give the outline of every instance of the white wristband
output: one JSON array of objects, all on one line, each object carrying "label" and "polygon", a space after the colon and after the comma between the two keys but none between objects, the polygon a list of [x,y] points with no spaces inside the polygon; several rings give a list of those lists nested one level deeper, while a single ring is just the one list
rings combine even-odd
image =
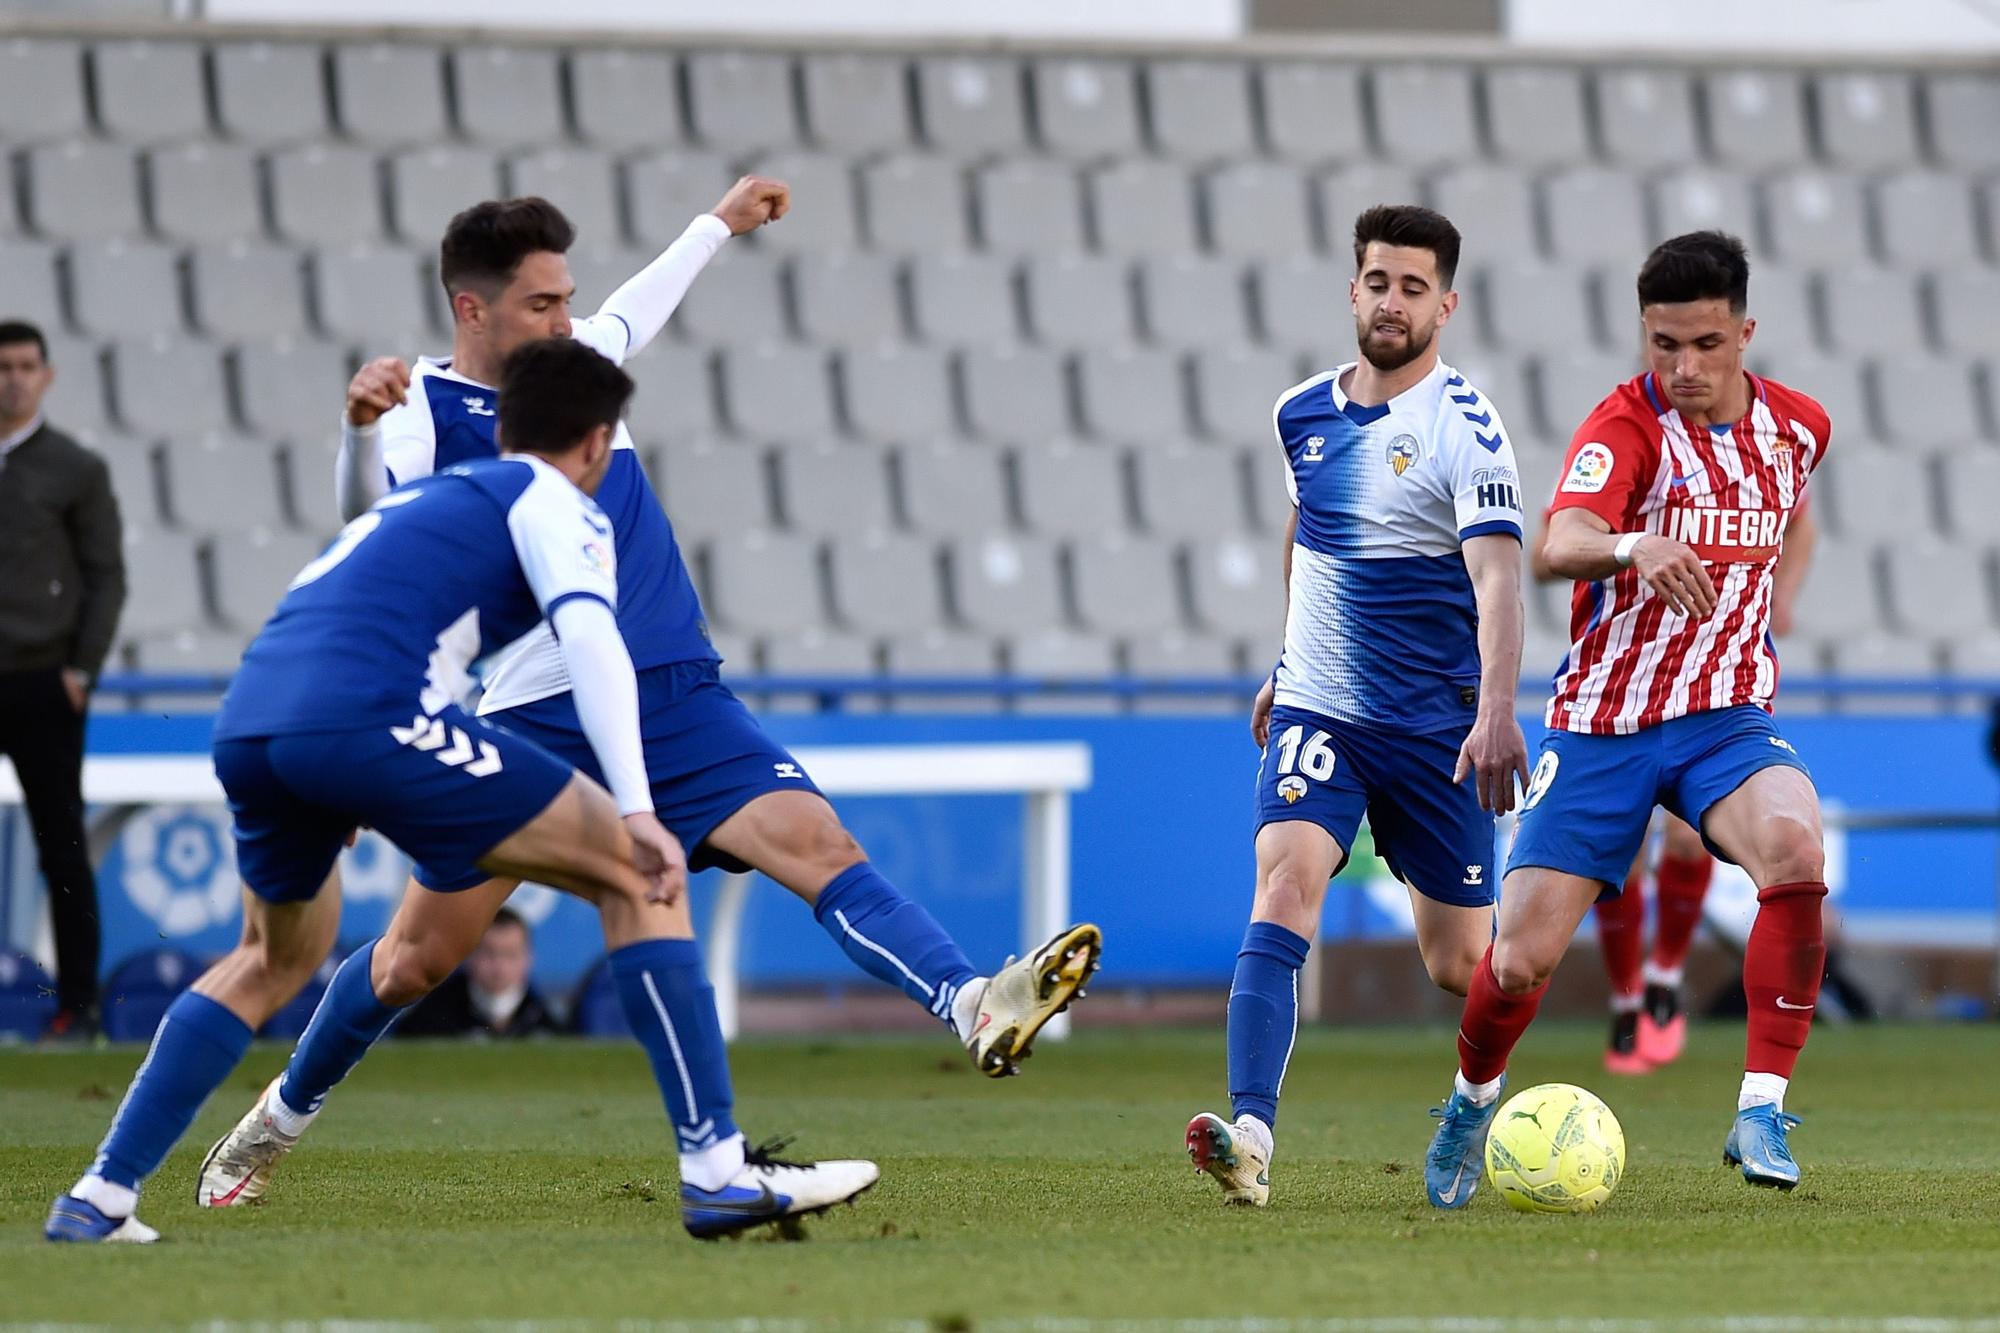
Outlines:
[{"label": "white wristband", "polygon": [[1625,533],[1617,542],[1613,556],[1619,565],[1628,568],[1633,565],[1636,546],[1648,533]]}]

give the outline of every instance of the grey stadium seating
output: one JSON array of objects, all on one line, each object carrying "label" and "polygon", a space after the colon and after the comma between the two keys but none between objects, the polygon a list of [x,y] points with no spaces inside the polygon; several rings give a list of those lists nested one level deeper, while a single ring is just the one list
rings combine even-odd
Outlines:
[{"label": "grey stadium seating", "polygon": [[[1835,416],[1821,550],[1789,661],[1878,674],[2000,661],[1992,519],[2000,496],[2000,80],[1988,69],[1635,63],[1597,69],[1553,58],[1297,59],[1230,51],[1175,54],[676,48],[487,38],[460,46],[325,37],[258,41],[190,27],[187,37],[128,39],[103,31],[0,39],[0,313],[41,322],[60,372],[50,411],[104,450],[134,529],[135,591],[122,660],[157,671],[223,666],[334,523],[329,464],[344,379],[361,356],[449,349],[434,246],[452,212],[501,190],[546,192],[577,219],[578,314],[670,241],[744,169],[784,175],[798,187],[793,217],[726,249],[634,371],[633,427],[739,665],[806,674],[1212,674],[1264,669],[1277,642],[1284,501],[1269,421],[1277,393],[1352,351],[1349,236],[1354,214],[1377,201],[1418,200],[1454,214],[1467,232],[1458,312],[1444,349],[1505,415],[1532,492],[1546,491],[1572,429],[1637,359],[1632,274],[1648,243],[1693,226],[1738,229],[1753,248],[1754,365],[1819,396]],[[1559,633],[1554,611],[1529,617],[1536,675]]]}]

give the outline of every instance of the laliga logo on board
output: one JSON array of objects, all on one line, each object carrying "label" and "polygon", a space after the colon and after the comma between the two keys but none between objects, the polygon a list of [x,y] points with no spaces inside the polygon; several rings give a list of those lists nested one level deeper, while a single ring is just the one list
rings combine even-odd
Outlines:
[{"label": "laliga logo on board", "polygon": [[169,937],[192,935],[235,918],[239,891],[233,848],[221,823],[191,805],[143,808],[126,823],[118,839],[124,865],[122,878],[127,897]]},{"label": "laliga logo on board", "polygon": [[1395,476],[1400,477],[1420,459],[1420,444],[1414,435],[1404,434],[1396,437],[1387,445],[1386,460]]}]

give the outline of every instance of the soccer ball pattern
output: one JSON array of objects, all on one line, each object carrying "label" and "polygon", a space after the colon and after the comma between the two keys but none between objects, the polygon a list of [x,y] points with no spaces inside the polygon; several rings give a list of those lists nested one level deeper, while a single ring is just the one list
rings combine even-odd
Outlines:
[{"label": "soccer ball pattern", "polygon": [[1622,1128],[1610,1109],[1595,1094],[1571,1084],[1551,1083],[1529,1088],[1509,1099],[1498,1111],[1487,1141],[1485,1160],[1488,1180],[1509,1207],[1523,1212],[1574,1213],[1593,1211],[1611,1197],[1623,1173],[1625,1150]]}]

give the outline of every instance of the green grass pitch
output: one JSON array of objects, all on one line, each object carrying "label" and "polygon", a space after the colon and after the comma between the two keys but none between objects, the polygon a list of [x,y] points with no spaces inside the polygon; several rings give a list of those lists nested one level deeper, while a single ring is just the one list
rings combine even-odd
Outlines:
[{"label": "green grass pitch", "polygon": [[1512,1086],[1562,1079],[1599,1090],[1623,1121],[1629,1173],[1603,1212],[1577,1218],[1516,1216],[1486,1192],[1463,1214],[1434,1213],[1423,1201],[1420,1161],[1453,1058],[1446,1030],[1306,1031],[1289,1073],[1269,1210],[1231,1210],[1188,1166],[1179,1137],[1193,1111],[1224,1108],[1221,1032],[1092,1033],[1041,1050],[1018,1080],[979,1079],[946,1040],[747,1041],[734,1052],[739,1116],[752,1136],[797,1132],[799,1153],[876,1157],[884,1179],[859,1205],[809,1222],[804,1241],[694,1242],[678,1228],[670,1144],[640,1052],[619,1045],[449,1046],[388,1044],[342,1087],[261,1208],[208,1213],[192,1205],[192,1178],[203,1151],[282,1063],[283,1048],[258,1046],[146,1193],[141,1212],[166,1238],[155,1247],[49,1247],[38,1236],[48,1202],[84,1167],[140,1052],[0,1052],[0,1320],[110,1326],[336,1320],[436,1323],[632,1320],[701,1329],[1205,1329],[1407,1328],[1415,1318],[1497,1320],[1477,1327],[1638,1326],[1836,1318],[1857,1329],[1919,1315],[1956,1330],[2000,1313],[2000,1051],[1992,1028],[1825,1029],[1816,1034],[1790,1102],[1806,1183],[1792,1195],[1750,1189],[1717,1161],[1733,1104],[1740,1033],[1697,1027],[1683,1065],[1645,1080],[1616,1080],[1601,1072],[1597,1026],[1537,1029],[1517,1057]]}]

